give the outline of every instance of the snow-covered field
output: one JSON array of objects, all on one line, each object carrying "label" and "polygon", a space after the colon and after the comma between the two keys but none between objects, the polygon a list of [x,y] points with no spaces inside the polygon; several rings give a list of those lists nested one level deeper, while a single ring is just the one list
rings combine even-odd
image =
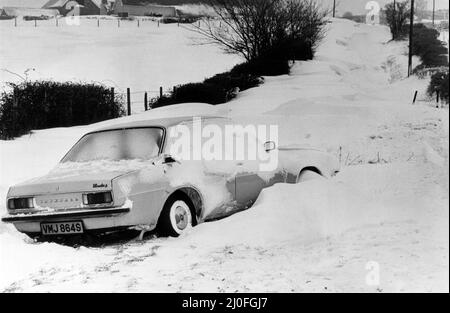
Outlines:
[{"label": "snow-covered field", "polygon": [[39,21],[36,28],[33,21],[17,20],[18,26],[14,28],[14,20],[0,20],[0,37],[2,41],[0,48],[0,90],[5,88],[5,82],[20,81],[24,78],[33,79],[48,79],[58,81],[72,81],[95,82],[115,88],[116,92],[125,95],[127,87],[131,89],[132,113],[144,111],[144,92],[148,91],[149,97],[158,97],[160,86],[166,92],[179,84],[195,81],[200,81],[214,74],[228,70],[241,60],[236,56],[222,54],[218,47],[209,45],[199,45],[198,36],[195,32],[188,30],[186,26],[174,24],[160,24],[148,18],[141,18],[138,28],[137,20],[131,21],[121,20],[118,28],[118,19],[107,16],[101,16],[98,25],[96,16],[79,17],[79,25],[69,25],[75,21],[61,17],[57,28],[55,19]]},{"label": "snow-covered field", "polygon": [[[127,120],[172,115],[219,114],[254,123],[275,123],[279,125],[280,144],[311,144],[328,150],[341,160],[342,170],[334,179],[292,185],[278,184],[264,191],[251,209],[219,221],[201,224],[179,239],[153,238],[97,248],[72,248],[50,243],[33,243],[8,225],[0,224],[0,291],[97,291],[266,292],[332,292],[449,291],[449,216],[448,109],[437,109],[425,100],[411,105],[414,90],[419,90],[419,99],[424,100],[427,81],[414,78],[404,79],[406,67],[406,45],[401,43],[386,43],[390,37],[388,29],[380,26],[369,26],[336,19],[330,24],[326,39],[320,47],[314,61],[295,63],[291,75],[267,78],[265,85],[240,93],[236,100],[223,105],[186,104],[154,110],[122,119]],[[45,173],[53,167],[71,145],[85,132],[100,125],[42,130],[13,141],[0,141],[0,212],[5,213],[4,196],[9,185]],[[144,58],[145,50],[136,49],[134,57],[123,59],[122,69]],[[228,56],[215,55],[213,63],[232,64]],[[97,72],[79,64],[74,73]],[[75,40],[84,41],[84,35],[78,34]],[[120,70],[112,65],[109,74]],[[67,77],[76,75],[68,69]],[[140,79],[146,76],[141,73],[135,73]]]}]

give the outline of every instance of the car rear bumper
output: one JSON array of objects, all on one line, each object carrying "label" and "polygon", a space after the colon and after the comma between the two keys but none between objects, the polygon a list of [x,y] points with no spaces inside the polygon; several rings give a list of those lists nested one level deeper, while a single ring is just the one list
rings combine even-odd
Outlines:
[{"label": "car rear bumper", "polygon": [[28,233],[41,233],[41,223],[56,222],[81,221],[85,231],[107,229],[126,227],[134,224],[130,219],[130,208],[118,207],[120,208],[107,208],[99,209],[51,212],[44,212],[25,214],[12,214],[2,217],[1,221],[8,223],[13,223],[16,229],[21,232]]},{"label": "car rear bumper", "polygon": [[121,208],[94,209],[90,210],[64,211],[60,212],[37,213],[23,214],[13,215],[13,214],[4,216],[1,220],[8,223],[16,222],[35,221],[49,221],[64,220],[76,218],[104,217],[112,216],[118,214],[128,213],[131,210],[128,208]]}]

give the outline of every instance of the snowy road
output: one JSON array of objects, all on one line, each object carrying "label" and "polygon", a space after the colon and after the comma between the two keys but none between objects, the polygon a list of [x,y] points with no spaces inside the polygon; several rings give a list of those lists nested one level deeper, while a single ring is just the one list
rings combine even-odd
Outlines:
[{"label": "snowy road", "polygon": [[[343,170],[331,180],[308,182],[296,185],[278,184],[264,191],[251,209],[216,222],[201,224],[182,237],[175,239],[151,238],[141,242],[136,240],[123,244],[108,245],[102,248],[72,248],[49,243],[32,243],[7,225],[0,224],[0,290],[8,292],[37,291],[110,291],[283,292],[332,292],[449,291],[449,162],[449,124],[448,109],[437,109],[425,101],[411,106],[413,91],[418,90],[420,99],[425,100],[426,80],[400,78],[406,66],[405,45],[401,43],[387,43],[390,34],[386,28],[361,25],[345,20],[334,20],[315,60],[296,63],[290,76],[269,77],[261,87],[245,91],[230,103],[214,107],[197,104],[190,104],[155,110],[125,119],[139,119],[150,116],[184,113],[188,110],[192,113],[226,114],[239,120],[266,123],[277,123],[280,127],[280,144],[310,144],[322,147],[340,158]],[[4,212],[4,195],[8,185],[47,172],[72,143],[90,127],[39,131],[11,142],[0,142],[2,178],[0,182],[0,211]],[[39,159],[30,152],[50,146],[51,153],[44,148]],[[20,175],[15,169],[26,165],[30,172]]]}]

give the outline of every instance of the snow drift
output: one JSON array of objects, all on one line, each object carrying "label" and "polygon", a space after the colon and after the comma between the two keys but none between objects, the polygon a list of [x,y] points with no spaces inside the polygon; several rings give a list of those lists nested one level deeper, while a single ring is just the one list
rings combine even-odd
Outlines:
[{"label": "snow drift", "polygon": [[[386,27],[357,24],[347,20],[333,19],[326,38],[319,48],[315,61],[296,62],[290,75],[266,78],[262,86],[241,92],[232,102],[214,107],[202,104],[186,104],[157,109],[122,119],[118,122],[166,116],[204,114],[230,116],[238,121],[265,124],[278,123],[281,146],[296,145],[317,146],[335,155],[340,160],[343,170],[331,180],[310,181],[296,185],[278,184],[264,191],[252,208],[219,221],[201,224],[182,237],[174,239],[155,238],[150,240],[110,246],[102,249],[86,248],[75,249],[51,244],[33,244],[8,225],[0,224],[0,288],[9,291],[100,291],[318,291],[448,291],[448,196],[449,192],[448,179],[448,110],[436,110],[424,97],[427,81],[414,78],[405,79],[407,59],[405,43],[389,43],[389,31]],[[44,174],[53,167],[74,142],[85,132],[118,121],[106,121],[98,125],[38,131],[10,142],[0,141],[1,154],[0,211],[4,211],[4,195],[8,186],[29,178]],[[371,287],[365,283],[366,265],[368,261],[377,261],[382,268],[381,285]],[[410,105],[415,90],[419,91],[420,104]],[[178,48],[181,43],[173,42],[170,47]],[[122,66],[135,66],[134,61]]]}]

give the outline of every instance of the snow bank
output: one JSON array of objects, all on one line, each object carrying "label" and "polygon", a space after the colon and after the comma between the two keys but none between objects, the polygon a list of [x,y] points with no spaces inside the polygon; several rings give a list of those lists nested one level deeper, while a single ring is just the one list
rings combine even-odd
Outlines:
[{"label": "snow bank", "polygon": [[[0,239],[0,289],[3,289],[18,279],[25,279],[30,273],[42,271],[45,268],[54,268],[55,264],[59,264],[65,266],[65,271],[69,271],[79,266],[84,266],[95,263],[98,259],[98,255],[99,249],[90,249],[82,247],[78,248],[73,248],[52,243],[44,243],[36,244],[24,235],[10,231],[1,234]],[[103,251],[111,263],[113,260],[113,249],[105,248]],[[49,276],[50,281],[59,272],[59,270],[52,270]],[[44,282],[37,280],[31,283],[38,285]],[[19,248],[26,247],[26,249]]]},{"label": "snow bank", "polygon": [[278,245],[288,242],[302,242],[306,243],[342,233],[348,230],[366,225],[376,225],[381,223],[408,220],[424,222],[429,217],[423,208],[430,206],[430,202],[438,202],[442,206],[438,199],[432,200],[435,195],[444,192],[438,185],[431,185],[427,188],[418,188],[417,184],[424,180],[422,170],[413,164],[398,163],[386,165],[366,165],[347,168],[335,178],[328,180],[313,180],[298,184],[277,184],[263,191],[252,208],[215,223],[199,225],[183,239],[188,243],[211,247],[227,245],[264,246]]}]

